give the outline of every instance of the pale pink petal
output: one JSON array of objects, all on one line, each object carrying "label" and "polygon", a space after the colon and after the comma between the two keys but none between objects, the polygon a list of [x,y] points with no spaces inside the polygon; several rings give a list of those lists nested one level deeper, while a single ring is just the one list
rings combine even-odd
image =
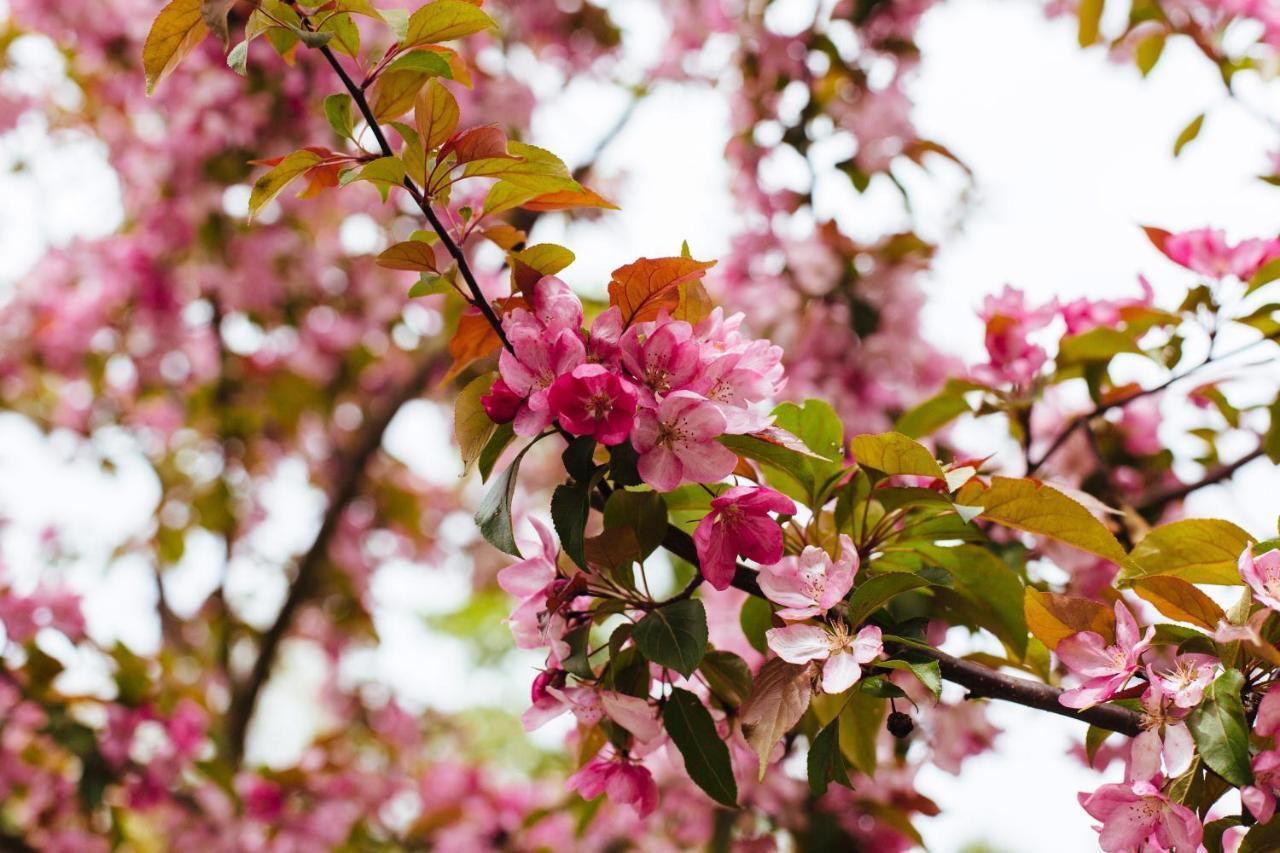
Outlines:
[{"label": "pale pink petal", "polygon": [[852,654],[858,663],[868,663],[879,657],[883,653],[882,632],[878,626],[867,626],[859,631],[852,646]]},{"label": "pale pink petal", "polygon": [[511,565],[498,572],[497,579],[499,585],[506,593],[521,599],[526,599],[544,590],[556,577],[556,568],[541,555]]},{"label": "pale pink petal", "polygon": [[1276,800],[1273,794],[1256,786],[1248,786],[1240,790],[1242,801],[1252,815],[1257,819],[1258,823],[1267,823],[1275,813]]},{"label": "pale pink petal", "polygon": [[1259,705],[1253,728],[1254,733],[1261,736],[1271,736],[1280,731],[1280,684],[1270,688],[1261,701]]},{"label": "pale pink petal", "polygon": [[850,688],[861,678],[861,668],[854,655],[846,651],[842,651],[830,656],[823,665],[822,682],[822,691],[829,694],[839,694]]},{"label": "pale pink petal", "polygon": [[1105,639],[1095,632],[1086,631],[1074,634],[1060,641],[1056,649],[1057,655],[1068,668],[1079,674],[1092,677],[1110,675],[1116,671],[1116,662],[1108,652]]},{"label": "pale pink petal", "polygon": [[681,484],[684,471],[681,459],[674,453],[665,447],[654,447],[640,455],[637,461],[637,469],[643,481],[659,492],[669,492],[675,489]]},{"label": "pale pink petal", "polygon": [[600,700],[608,717],[637,737],[640,741],[651,741],[662,734],[662,726],[657,718],[655,709],[645,699],[609,691],[601,691]]},{"label": "pale pink petal", "polygon": [[656,446],[660,423],[657,413],[651,409],[643,408],[637,411],[635,422],[632,429],[631,438],[634,449],[639,453],[644,454]]},{"label": "pale pink petal", "polygon": [[1163,744],[1163,753],[1167,774],[1171,777],[1180,775],[1188,769],[1195,753],[1195,745],[1188,728],[1184,723],[1174,723],[1166,726]]},{"label": "pale pink petal", "polygon": [[1141,849],[1147,837],[1155,827],[1157,819],[1142,800],[1137,800],[1116,809],[1104,823],[1099,838],[1099,846],[1107,853],[1121,853],[1128,851]]},{"label": "pale pink petal", "polygon": [[1156,730],[1147,730],[1142,732],[1131,741],[1130,760],[1128,775],[1129,780],[1145,781],[1159,776],[1161,769],[1161,758],[1162,746],[1159,734]]},{"label": "pale pink petal", "polygon": [[683,476],[686,481],[697,483],[715,483],[727,477],[737,465],[737,456],[727,448],[717,442],[702,442],[695,445],[687,445],[679,454],[683,469]]},{"label": "pale pink petal", "polygon": [[809,625],[791,625],[784,628],[769,629],[766,633],[768,647],[786,662],[798,664],[826,658],[831,654],[827,631],[821,628]]}]

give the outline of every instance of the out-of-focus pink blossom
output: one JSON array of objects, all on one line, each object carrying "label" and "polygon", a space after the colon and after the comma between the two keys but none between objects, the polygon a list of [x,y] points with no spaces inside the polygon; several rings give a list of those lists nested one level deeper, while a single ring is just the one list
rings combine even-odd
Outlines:
[{"label": "out-of-focus pink blossom", "polygon": [[1000,294],[986,296],[980,315],[986,324],[985,343],[990,361],[976,369],[979,377],[997,384],[1025,385],[1035,378],[1047,359],[1045,350],[1027,338],[1031,333],[1048,325],[1058,313],[1056,301],[1034,308],[1028,307],[1022,292],[1007,285]]},{"label": "out-of-focus pink blossom", "polygon": [[657,787],[648,769],[620,758],[611,761],[598,758],[593,760],[569,778],[566,784],[570,790],[576,790],[585,799],[592,799],[606,793],[610,801],[632,805],[639,817],[644,818],[653,812],[657,805],[658,797]]},{"label": "out-of-focus pink blossom", "polygon": [[1177,263],[1193,271],[1215,278],[1233,276],[1245,280],[1250,279],[1264,263],[1280,255],[1280,240],[1248,239],[1234,245],[1227,243],[1225,232],[1220,229],[1202,228],[1167,236],[1163,243],[1164,253]]}]

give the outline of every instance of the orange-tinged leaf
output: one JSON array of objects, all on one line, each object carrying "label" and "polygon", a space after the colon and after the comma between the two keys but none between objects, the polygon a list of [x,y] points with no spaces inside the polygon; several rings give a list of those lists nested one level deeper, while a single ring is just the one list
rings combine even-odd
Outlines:
[{"label": "orange-tinged leaf", "polygon": [[202,0],[173,0],[162,9],[152,25],[143,47],[143,63],[147,84],[147,93],[151,94],[157,85],[173,72],[179,63],[195,49],[209,32],[203,13]]},{"label": "orange-tinged leaf", "polygon": [[646,322],[657,317],[661,309],[674,310],[679,303],[678,286],[687,281],[699,279],[717,262],[706,262],[680,257],[656,258],[642,258],[614,271],[608,289],[611,305],[618,306],[622,315],[624,328],[638,322]]},{"label": "orange-tinged leaf", "polygon": [[433,151],[454,133],[459,120],[460,110],[455,98],[437,78],[432,78],[418,94],[415,105],[415,121],[422,144],[427,151]]},{"label": "orange-tinged leaf", "polygon": [[484,237],[497,245],[505,251],[509,251],[526,242],[528,236],[525,232],[506,223],[499,222],[482,228],[481,232]]},{"label": "orange-tinged leaf", "polygon": [[[472,305],[462,312],[458,327],[448,346],[448,350],[454,361],[441,383],[446,385],[473,362],[496,352],[501,348],[501,340],[481,311]],[[522,297],[509,297],[496,301],[495,307],[500,315],[504,315],[520,307],[528,308],[528,304]]]},{"label": "orange-tinged leaf", "polygon": [[547,243],[531,246],[510,256],[510,261],[513,290],[521,292],[527,298],[532,298],[532,289],[542,277],[558,274],[575,260],[575,254],[563,246]]},{"label": "orange-tinged leaf", "polygon": [[1027,587],[1024,602],[1024,610],[1028,628],[1031,634],[1052,650],[1065,638],[1081,631],[1094,631],[1110,641],[1114,639],[1115,621],[1113,610],[1092,600],[1073,596],[1042,592],[1032,587]]},{"label": "orange-tinged leaf", "polygon": [[379,266],[389,269],[419,272],[437,272],[435,252],[431,246],[422,241],[412,240],[393,245],[379,255],[376,262]]},{"label": "orange-tinged leaf", "polygon": [[588,188],[584,187],[580,190],[562,190],[542,195],[520,205],[525,209],[537,212],[548,212],[579,208],[595,208],[615,210],[620,209],[617,205]]},{"label": "orange-tinged leaf", "polygon": [[302,149],[280,159],[271,170],[256,181],[251,192],[249,208],[250,217],[276,197],[289,183],[321,162],[323,158],[313,151]]},{"label": "orange-tinged leaf", "polygon": [[1136,581],[1132,587],[1139,596],[1150,603],[1165,616],[1178,621],[1190,623],[1212,632],[1226,616],[1222,608],[1200,590],[1187,581],[1171,577],[1154,576]]},{"label": "orange-tinged leaf", "polygon": [[340,177],[347,164],[343,162],[331,162],[316,165],[307,171],[304,176],[307,182],[305,189],[299,194],[299,198],[305,199],[315,197],[325,190],[337,187],[340,181]]}]

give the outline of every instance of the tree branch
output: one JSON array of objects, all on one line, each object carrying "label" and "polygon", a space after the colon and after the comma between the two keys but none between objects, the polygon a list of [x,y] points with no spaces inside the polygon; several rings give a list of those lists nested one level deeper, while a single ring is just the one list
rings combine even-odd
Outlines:
[{"label": "tree branch", "polygon": [[[943,679],[967,688],[970,698],[998,699],[1085,722],[1098,727],[1133,737],[1141,732],[1141,716],[1135,712],[1115,705],[1099,705],[1083,711],[1066,707],[1059,702],[1062,690],[1036,681],[1008,675],[976,663],[958,658],[936,649],[912,645],[899,647],[896,651],[920,655],[938,661]],[[696,547],[689,534],[670,524],[662,544],[665,548],[695,566],[699,564]],[[764,597],[756,579],[756,572],[738,565],[732,586],[753,596]]]},{"label": "tree branch", "polygon": [[1243,467],[1266,455],[1262,445],[1231,463],[1216,467],[1198,481],[1156,491],[1147,496],[1136,508],[1140,510],[1158,510],[1175,501],[1180,500],[1203,488],[1221,483],[1229,479]]},{"label": "tree branch", "polygon": [[247,731],[259,695],[270,675],[280,646],[298,610],[314,593],[317,579],[328,558],[328,548],[334,537],[343,513],[357,496],[367,467],[381,446],[386,431],[394,417],[404,405],[419,396],[426,387],[436,367],[435,358],[424,358],[416,367],[412,375],[395,392],[382,409],[363,429],[349,453],[340,458],[329,503],[316,538],[300,560],[286,599],[274,622],[262,636],[258,654],[248,678],[234,694],[228,714],[228,734],[229,752],[233,763],[238,764],[242,759]]}]

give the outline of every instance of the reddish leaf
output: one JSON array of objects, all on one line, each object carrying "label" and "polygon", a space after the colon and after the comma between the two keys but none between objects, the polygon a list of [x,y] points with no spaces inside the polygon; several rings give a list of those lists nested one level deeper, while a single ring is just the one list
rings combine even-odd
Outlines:
[{"label": "reddish leaf", "polygon": [[1148,226],[1142,226],[1144,232],[1148,238],[1157,249],[1168,257],[1168,253],[1166,249],[1166,242],[1172,233],[1164,229]]},{"label": "reddish leaf", "polygon": [[[478,308],[468,307],[461,316],[457,330],[449,343],[448,350],[454,361],[443,379],[442,384],[449,382],[461,373],[472,362],[492,354],[500,349],[501,341],[496,332]],[[510,297],[498,300],[495,306],[501,316],[521,307],[528,308],[528,304],[522,297]]]},{"label": "reddish leaf", "polygon": [[458,165],[482,158],[501,158],[516,159],[507,152],[507,136],[495,125],[485,125],[464,130],[452,136],[442,146],[438,156],[442,162],[449,153],[455,153]]},{"label": "reddish leaf", "polygon": [[654,319],[662,308],[673,311],[679,303],[678,286],[684,282],[699,279],[715,264],[681,257],[652,259],[643,258],[614,271],[608,288],[611,304],[620,308],[625,326]]},{"label": "reddish leaf", "polygon": [[539,196],[521,205],[524,209],[540,212],[546,212],[564,210],[575,208],[598,208],[614,210],[619,209],[617,205],[601,196],[589,188],[583,187],[581,191],[563,190]]}]

